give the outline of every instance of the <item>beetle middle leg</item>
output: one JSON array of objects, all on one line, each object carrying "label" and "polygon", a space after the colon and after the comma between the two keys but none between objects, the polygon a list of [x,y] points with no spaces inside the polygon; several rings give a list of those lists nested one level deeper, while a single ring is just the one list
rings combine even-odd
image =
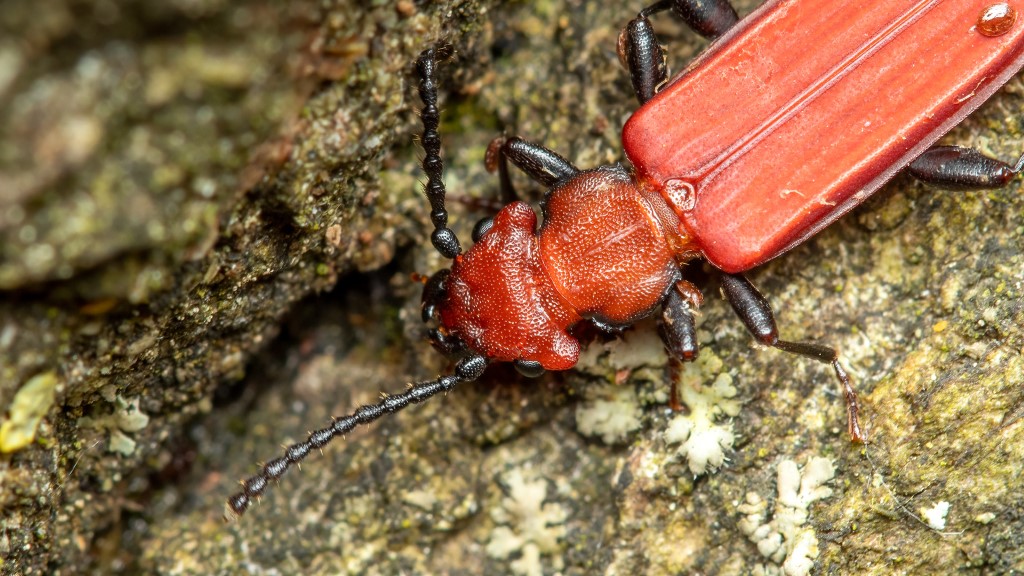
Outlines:
[{"label": "beetle middle leg", "polygon": [[957,190],[979,190],[1001,188],[1010,183],[1024,168],[1024,154],[1020,158],[1014,166],[988,156],[974,149],[957,146],[935,146],[925,152],[911,163],[907,169],[910,174],[919,180],[938,187]]},{"label": "beetle middle leg", "polygon": [[661,0],[643,9],[621,32],[618,41],[618,54],[623,65],[628,68],[636,95],[641,105],[650,100],[667,80],[668,72],[664,51],[659,44],[649,17],[660,12],[669,11],[693,30],[705,38],[714,39],[722,35],[738,22],[738,16],[728,0]]},{"label": "beetle middle leg", "polygon": [[721,278],[723,293],[750,333],[761,343],[784,351],[813,359],[831,365],[843,389],[847,406],[848,418],[848,431],[852,439],[857,442],[864,442],[865,438],[859,423],[858,414],[859,410],[855,391],[845,370],[838,361],[838,354],[836,350],[827,346],[812,343],[784,341],[780,339],[774,315],[768,302],[758,290],[742,275],[722,273]]},{"label": "beetle middle leg", "polygon": [[678,400],[677,389],[678,378],[672,371],[682,363],[694,361],[699,354],[694,312],[702,302],[703,298],[699,290],[688,281],[680,280],[669,291],[662,306],[662,312],[658,322],[659,333],[672,361],[670,364],[670,379],[671,386],[669,404],[672,410],[678,411],[683,409]]}]

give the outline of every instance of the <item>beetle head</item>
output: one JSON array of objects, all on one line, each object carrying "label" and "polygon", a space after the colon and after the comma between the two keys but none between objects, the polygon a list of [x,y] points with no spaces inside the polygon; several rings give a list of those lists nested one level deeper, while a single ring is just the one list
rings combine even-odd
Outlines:
[{"label": "beetle head", "polygon": [[468,349],[494,360],[515,362],[519,365],[540,367],[553,370],[567,369],[575,364],[579,354],[579,344],[566,330],[581,319],[565,302],[555,289],[540,263],[536,231],[537,217],[530,205],[515,201],[501,210],[495,217],[492,225],[467,252],[456,257],[450,270],[441,270],[428,280],[423,294],[422,309],[424,320],[436,320],[439,327],[430,333],[433,345],[446,354],[459,354]]}]

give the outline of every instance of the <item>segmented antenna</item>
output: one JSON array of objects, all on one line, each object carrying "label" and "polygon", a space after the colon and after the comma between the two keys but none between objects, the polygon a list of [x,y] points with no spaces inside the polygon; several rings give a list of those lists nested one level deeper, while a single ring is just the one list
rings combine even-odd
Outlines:
[{"label": "segmented antenna", "polygon": [[[457,364],[453,375],[442,376],[435,380],[412,385],[403,393],[385,397],[378,403],[361,406],[350,415],[334,419],[331,426],[312,432],[305,441],[288,446],[284,455],[264,464],[259,473],[242,482],[243,490],[227,499],[226,520],[233,520],[245,513],[253,499],[262,495],[271,481],[279,479],[291,466],[304,460],[313,448],[320,449],[337,436],[348,433],[358,425],[371,423],[385,414],[395,413],[414,403],[419,403],[439,393],[451,390],[460,382],[476,380],[485,369],[487,361],[483,356],[472,355],[462,358]],[[446,190],[442,179],[443,163],[440,153],[441,140],[438,131],[440,115],[437,105],[437,88],[434,77],[437,61],[449,58],[454,51],[450,45],[443,43],[423,51],[417,61],[417,69],[420,77],[419,94],[424,106],[420,114],[424,129],[421,141],[425,154],[421,165],[428,179],[424,189],[431,205],[431,219],[435,228],[432,237],[433,246],[446,258],[455,258],[462,250],[455,233],[447,225],[448,215],[445,205]]]},{"label": "segmented antenna", "polygon": [[454,259],[461,251],[461,245],[456,235],[448,226],[448,213],[445,206],[446,190],[442,177],[443,161],[440,154],[441,140],[438,130],[440,119],[440,112],[437,106],[437,87],[435,81],[436,64],[438,60],[446,59],[454,53],[451,45],[442,43],[435,47],[424,50],[418,58],[416,66],[420,77],[419,92],[423,105],[420,115],[424,130],[420,141],[425,153],[422,162],[422,168],[428,179],[424,189],[431,206],[431,219],[435,229],[431,236],[433,246],[445,258]]},{"label": "segmented antenna", "polygon": [[371,423],[386,414],[398,412],[411,404],[420,403],[437,394],[451,390],[459,383],[476,380],[484,372],[487,362],[483,356],[473,355],[459,361],[452,375],[441,376],[435,380],[412,385],[403,393],[384,397],[380,402],[359,407],[351,415],[334,419],[332,425],[311,433],[305,441],[294,444],[286,449],[284,455],[266,463],[259,473],[242,482],[243,490],[228,499],[224,519],[232,521],[243,515],[253,500],[263,494],[271,480],[277,480],[294,464],[301,462],[313,448],[321,448],[339,435],[347,434],[358,425]]}]

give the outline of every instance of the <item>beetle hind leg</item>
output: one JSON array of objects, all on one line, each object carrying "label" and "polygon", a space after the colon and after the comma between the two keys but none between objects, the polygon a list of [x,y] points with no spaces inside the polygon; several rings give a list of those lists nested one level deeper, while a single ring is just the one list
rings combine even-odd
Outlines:
[{"label": "beetle hind leg", "polygon": [[831,365],[843,389],[847,407],[848,423],[848,431],[853,441],[864,442],[865,438],[860,425],[858,416],[859,408],[856,395],[848,375],[839,362],[837,351],[830,347],[818,344],[780,340],[774,316],[769,304],[763,296],[744,276],[737,274],[722,274],[721,278],[724,295],[752,335],[760,342],[786,352],[806,357]]},{"label": "beetle hind leg", "polygon": [[980,190],[1002,188],[1009,184],[1024,168],[1024,154],[1013,166],[984,154],[975,149],[956,146],[935,146],[925,152],[911,163],[907,169],[910,174],[919,180],[941,188],[960,190]]}]

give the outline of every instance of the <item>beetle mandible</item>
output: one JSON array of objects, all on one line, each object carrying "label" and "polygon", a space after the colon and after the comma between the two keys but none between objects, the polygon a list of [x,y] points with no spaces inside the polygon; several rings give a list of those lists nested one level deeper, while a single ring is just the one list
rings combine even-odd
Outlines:
[{"label": "beetle mandible", "polygon": [[[614,331],[660,309],[660,334],[671,357],[691,362],[698,354],[694,314],[703,297],[684,277],[684,265],[702,257],[721,272],[722,292],[753,336],[763,344],[830,364],[845,393],[850,438],[863,441],[854,389],[833,347],[781,339],[769,303],[741,273],[780,255],[843,215],[904,169],[921,180],[946,188],[977,189],[1004,187],[1023,169],[1024,156],[1012,166],[971,149],[933,144],[1024,67],[1024,23],[1017,22],[1020,0],[895,0],[864,5],[823,0],[770,0],[741,22],[727,0],[661,0],[641,11],[621,32],[618,49],[641,105],[622,129],[623,147],[631,168],[617,164],[584,171],[544,146],[514,137],[496,139],[488,149],[487,166],[500,173],[503,191],[510,196],[509,162],[549,189],[544,199],[542,225],[529,205],[515,200],[475,227],[472,247],[466,252],[448,225],[435,76],[437,64],[450,56],[451,48],[444,44],[425,50],[417,61],[422,108],[425,190],[431,206],[432,245],[453,264],[426,280],[422,307],[423,321],[438,323],[429,333],[435,347],[458,360],[453,372],[360,408],[286,449],[285,454],[265,464],[228,502],[229,514],[239,515],[291,466],[339,435],[481,376],[489,361],[510,362],[527,377],[575,366],[581,349],[572,328],[585,322]],[[683,71],[671,79],[649,17],[669,10],[714,43]],[[829,38],[829,46],[821,50],[819,38]]]}]

